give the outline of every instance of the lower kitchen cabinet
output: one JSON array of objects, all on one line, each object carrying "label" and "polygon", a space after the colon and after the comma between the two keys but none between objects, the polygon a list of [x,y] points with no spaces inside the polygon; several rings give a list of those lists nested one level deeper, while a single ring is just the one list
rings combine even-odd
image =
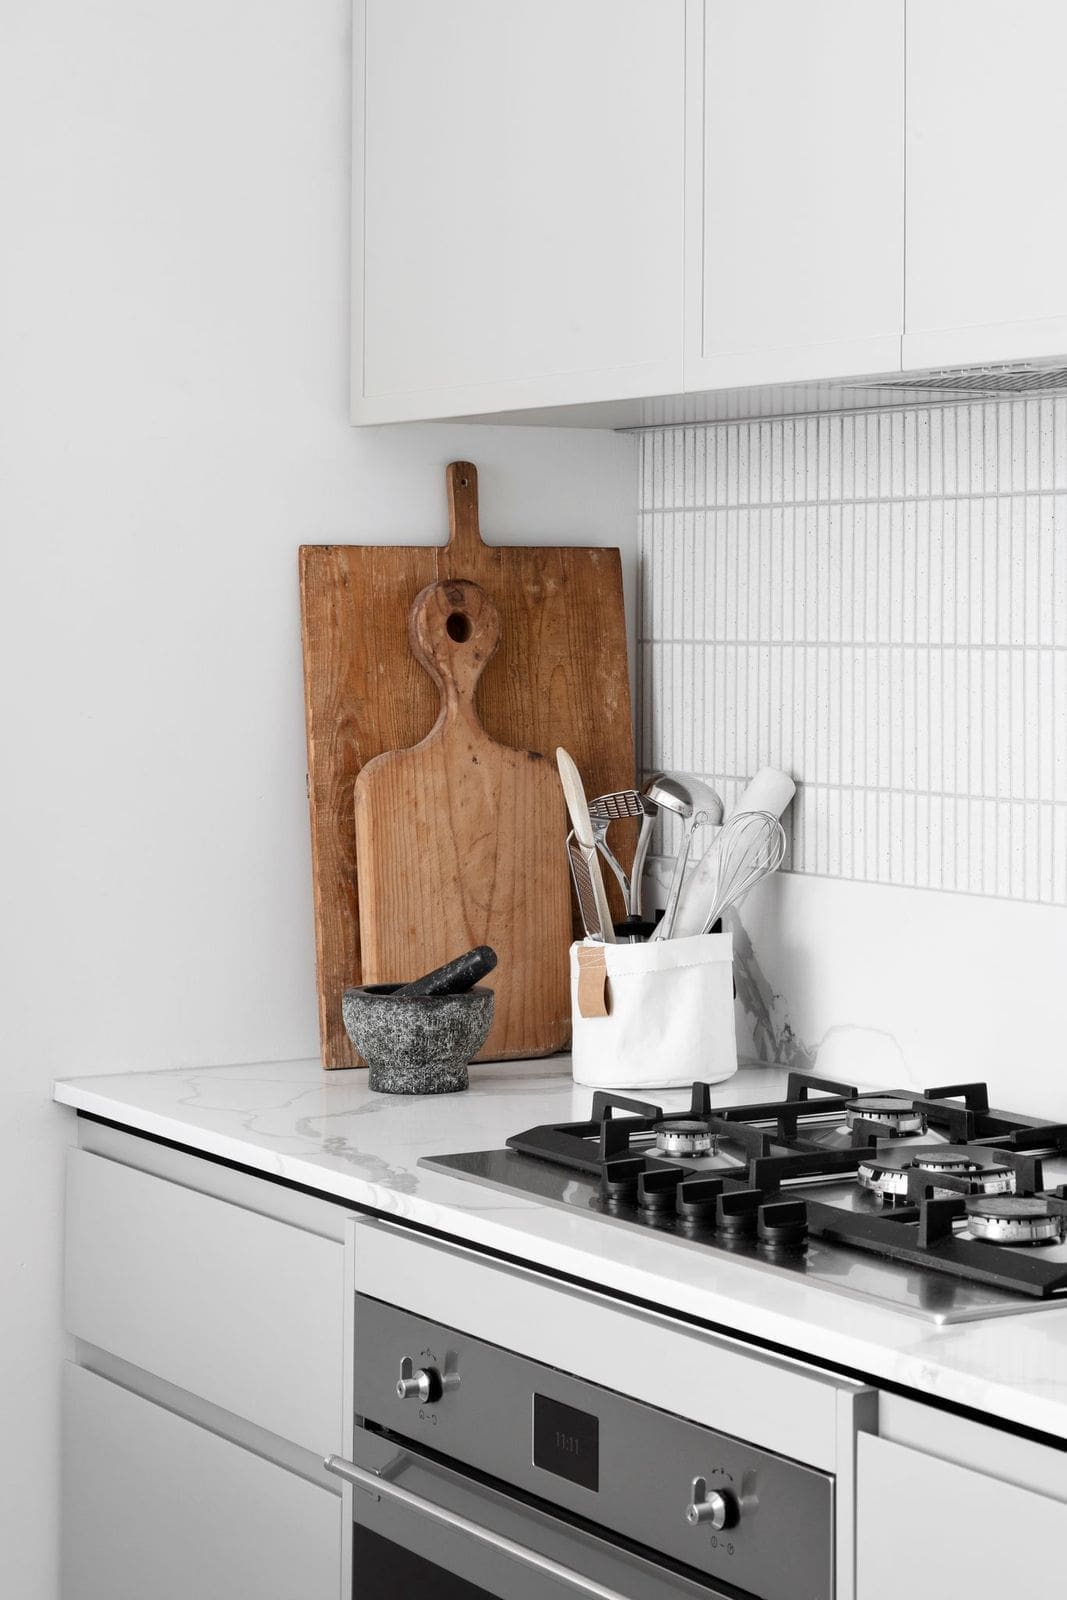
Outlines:
[{"label": "lower kitchen cabinet", "polygon": [[243,1192],[229,1200],[188,1186],[197,1168],[167,1175],[139,1170],[107,1155],[81,1149],[69,1153],[67,1176],[65,1305],[67,1330],[77,1338],[319,1456],[343,1448],[341,1391],[343,1366],[344,1250],[340,1241],[312,1231],[336,1220],[329,1215],[287,1219],[263,1214],[271,1190],[246,1178]]},{"label": "lower kitchen cabinet", "polygon": [[64,1384],[62,1600],[328,1600],[338,1600],[342,1531],[341,1497],[81,1367],[67,1365]]},{"label": "lower kitchen cabinet", "polygon": [[[907,1571],[904,1588],[909,1600],[943,1600],[948,1594],[980,1597],[1044,1592],[1067,1544],[1067,1502],[878,1437],[861,1435],[858,1441],[857,1484],[857,1600],[901,1600],[901,1552],[905,1550]],[[1067,1470],[1058,1486],[1067,1495]]]},{"label": "lower kitchen cabinet", "polygon": [[74,1362],[65,1373],[62,1529],[64,1600],[340,1600],[350,1570],[348,1543],[341,1537],[343,1493],[321,1466],[325,1455],[349,1450],[352,1422],[345,1395],[351,1364],[347,1239],[354,1222],[345,1209],[322,1199],[104,1125],[81,1122],[78,1147],[68,1154],[65,1256],[65,1326],[74,1341]]},{"label": "lower kitchen cabinet", "polygon": [[[389,1526],[393,1512],[349,1485],[390,1463],[394,1447],[365,1425],[365,1400],[392,1438],[414,1425],[395,1388],[405,1349],[429,1359],[418,1320],[486,1346],[620,1394],[640,1370],[644,1403],[833,1478],[835,1600],[900,1600],[902,1540],[907,1552],[906,1600],[979,1599],[1046,1591],[1067,1542],[1067,1448],[901,1394],[758,1357],[740,1341],[676,1326],[669,1317],[625,1317],[608,1295],[586,1296],[522,1267],[504,1269],[475,1250],[357,1215],[346,1204],[86,1118],[68,1160],[65,1321],[75,1356],[64,1372],[61,1596],[63,1600],[346,1600],[377,1593],[406,1600],[413,1580],[353,1565],[353,1524],[415,1549]],[[462,1414],[456,1461],[476,1468],[469,1444],[488,1450],[508,1413],[493,1409],[507,1385],[464,1385],[469,1405],[489,1393],[491,1406]],[[486,1454],[484,1470],[497,1481],[524,1485],[524,1420],[511,1428],[511,1457]],[[813,1587],[795,1588],[803,1541],[791,1541],[784,1589],[770,1569],[764,1574],[781,1600],[809,1600]],[[478,1563],[460,1591],[433,1541],[421,1554],[447,1570],[432,1594],[490,1592]],[[411,1335],[370,1338],[369,1305],[414,1322]],[[556,1592],[525,1572],[509,1595]],[[678,1525],[694,1472],[678,1479]],[[422,1523],[420,1507],[407,1504],[397,1526]],[[695,1374],[684,1394],[670,1375],[677,1366]],[[427,1454],[444,1453],[442,1425]],[[831,1591],[829,1557],[819,1594]],[[773,1435],[753,1429],[772,1416]],[[378,1410],[396,1403],[402,1418]]]}]

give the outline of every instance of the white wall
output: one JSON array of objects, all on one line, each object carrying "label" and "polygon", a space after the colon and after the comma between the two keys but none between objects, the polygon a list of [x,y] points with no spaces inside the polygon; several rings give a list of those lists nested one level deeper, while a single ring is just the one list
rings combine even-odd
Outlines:
[{"label": "white wall", "polygon": [[987,1082],[993,1106],[1067,1121],[1067,1073],[1064,1069],[1062,991],[1067,962],[1067,911],[1002,899],[848,881],[810,874],[782,873],[757,888],[734,923],[741,1053],[852,1082],[896,1085],[918,1089],[978,1080]]},{"label": "white wall", "polygon": [[296,563],[299,542],[427,540],[444,534],[443,464],[461,455],[479,463],[486,536],[503,540],[633,544],[633,442],[610,434],[448,426],[354,432],[347,423],[349,26],[346,0],[183,0],[183,4],[12,0],[0,20],[0,627],[6,763],[2,791],[3,1067],[0,1079],[0,1563],[4,1595],[51,1600],[55,1584],[61,1162],[72,1124],[47,1098],[54,1075],[315,1055],[317,1051]]}]

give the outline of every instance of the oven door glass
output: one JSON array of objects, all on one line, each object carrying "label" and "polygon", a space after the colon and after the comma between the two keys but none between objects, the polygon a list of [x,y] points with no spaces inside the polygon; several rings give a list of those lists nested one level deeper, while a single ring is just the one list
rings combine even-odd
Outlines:
[{"label": "oven door glass", "polygon": [[[357,1456],[352,1464],[353,1550],[353,1600],[491,1600],[722,1600],[729,1593],[646,1553],[628,1549],[598,1530],[563,1519],[462,1471],[357,1428]],[[365,1479],[375,1473],[381,1486]]]},{"label": "oven door glass", "polygon": [[466,1579],[356,1523],[354,1533],[353,1561],[355,1577],[354,1596],[361,1600],[394,1600],[401,1596],[424,1597],[428,1600],[493,1600],[490,1591],[475,1586]]}]

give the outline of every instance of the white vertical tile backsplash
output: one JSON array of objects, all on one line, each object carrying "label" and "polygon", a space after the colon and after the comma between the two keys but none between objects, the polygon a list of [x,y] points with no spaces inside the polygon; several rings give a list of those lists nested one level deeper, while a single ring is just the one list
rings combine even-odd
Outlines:
[{"label": "white vertical tile backsplash", "polygon": [[786,868],[794,872],[1067,905],[1067,399],[1047,398],[661,429],[640,440],[641,573],[638,635],[642,764],[647,771],[668,767],[694,771],[719,787],[728,807],[760,764],[785,767],[798,781]]}]

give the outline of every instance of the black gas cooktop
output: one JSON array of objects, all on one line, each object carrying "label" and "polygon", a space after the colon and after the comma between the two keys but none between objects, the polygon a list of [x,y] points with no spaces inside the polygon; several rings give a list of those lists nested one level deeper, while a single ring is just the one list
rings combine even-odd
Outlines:
[{"label": "black gas cooktop", "polygon": [[651,1102],[602,1091],[594,1094],[588,1120],[538,1126],[508,1138],[506,1149],[430,1158],[421,1164],[494,1187],[596,1215],[607,1223],[660,1232],[688,1248],[728,1252],[764,1269],[800,1273],[808,1280],[946,1323],[1067,1304],[1067,1125],[992,1109],[981,1083],[873,1092],[804,1074],[790,1073],[784,1100],[741,1105],[715,1104],[717,1087],[696,1082],[687,1108],[670,1112]]}]

